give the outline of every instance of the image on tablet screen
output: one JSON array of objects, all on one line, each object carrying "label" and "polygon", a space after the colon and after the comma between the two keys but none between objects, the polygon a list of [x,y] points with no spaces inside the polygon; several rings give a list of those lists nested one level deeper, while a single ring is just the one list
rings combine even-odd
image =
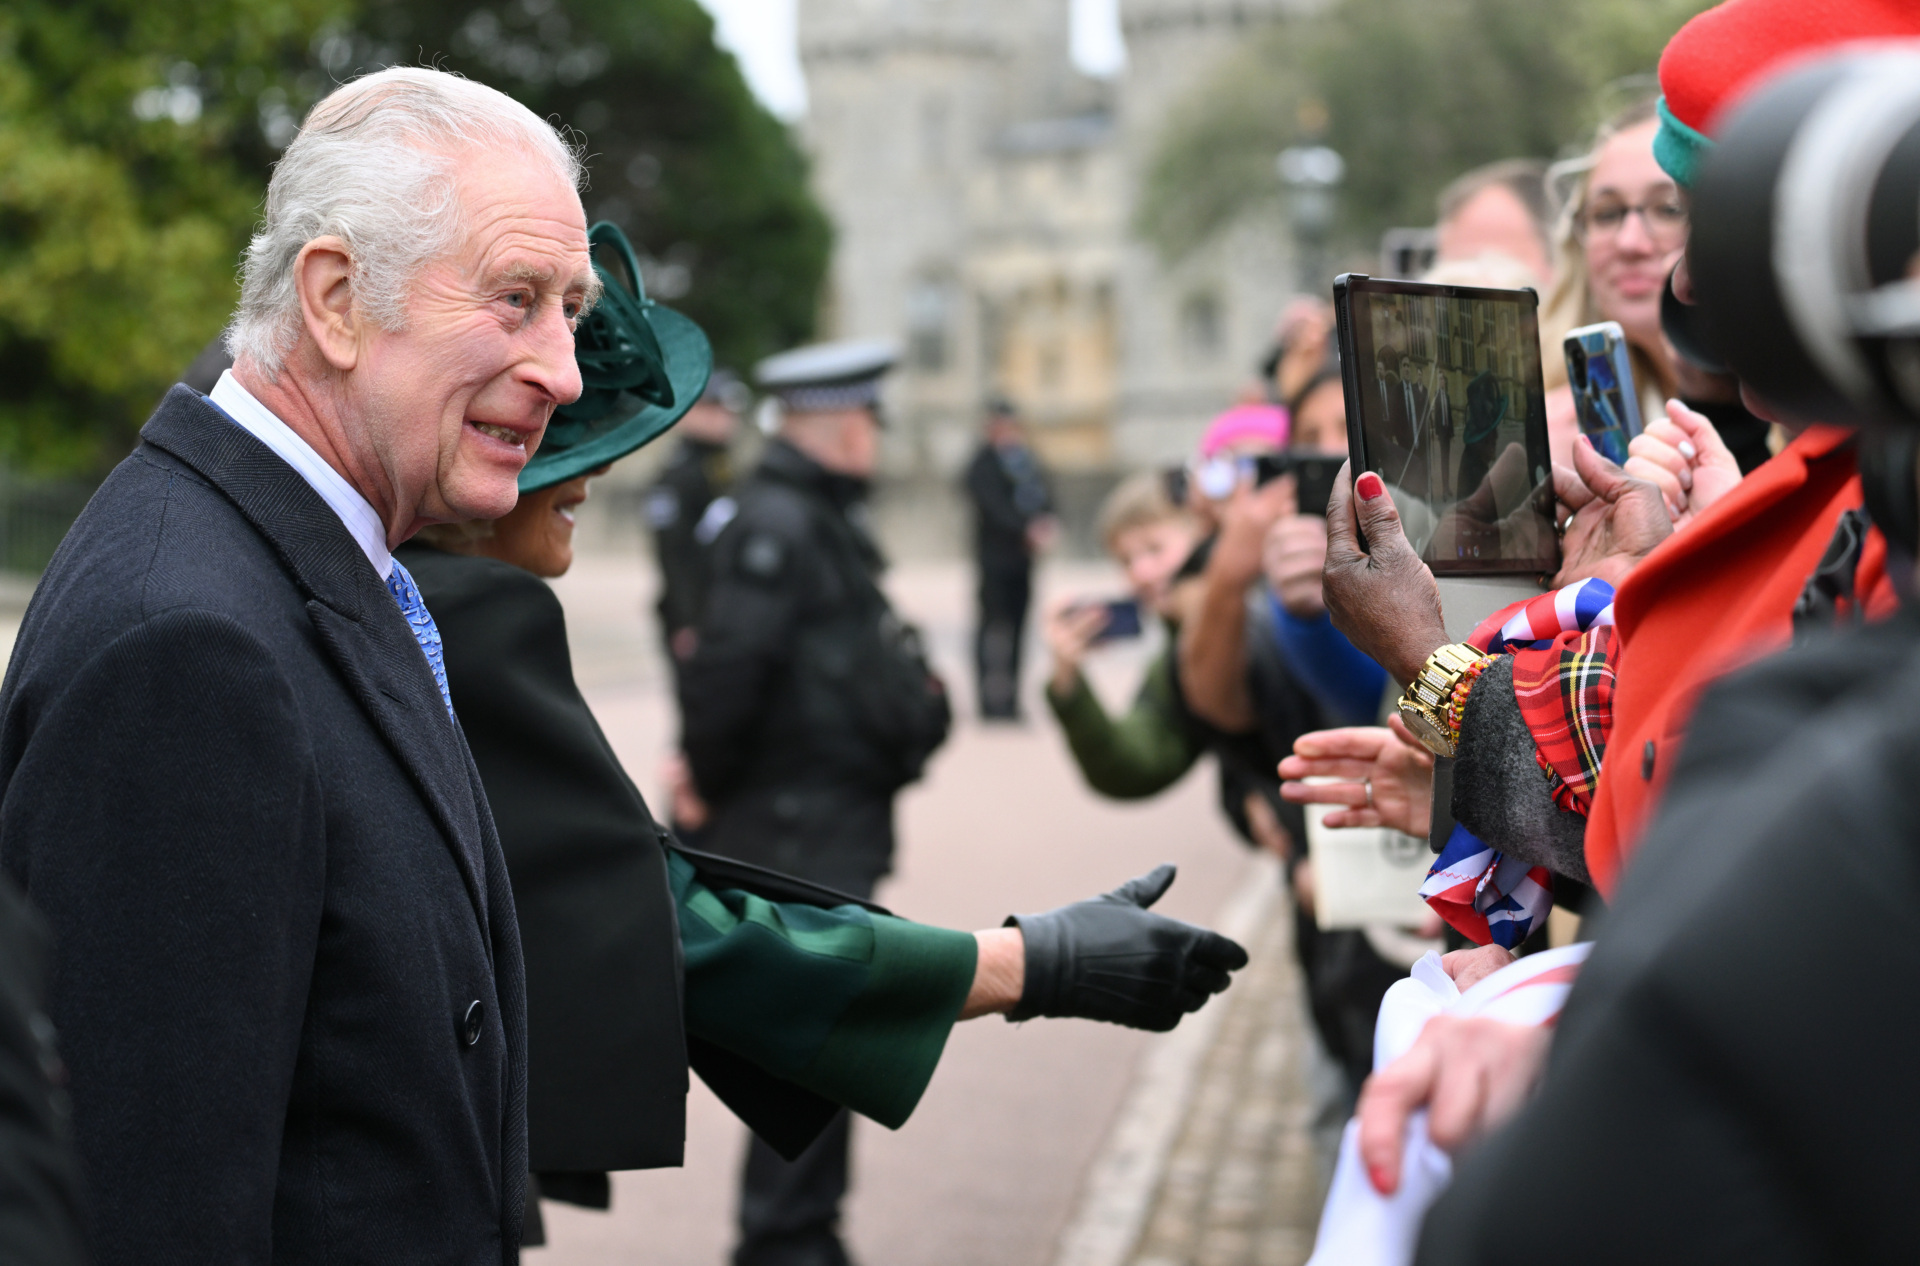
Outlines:
[{"label": "image on tablet screen", "polygon": [[1550,569],[1557,552],[1552,536],[1550,479],[1536,320],[1531,292],[1477,292],[1485,298],[1443,293],[1396,293],[1367,288],[1352,295],[1357,380],[1366,466],[1380,473],[1390,487],[1410,540],[1437,572]]}]

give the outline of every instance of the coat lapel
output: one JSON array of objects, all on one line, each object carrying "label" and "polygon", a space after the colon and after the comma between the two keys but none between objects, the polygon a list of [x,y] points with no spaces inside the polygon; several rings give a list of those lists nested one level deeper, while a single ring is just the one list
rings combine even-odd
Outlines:
[{"label": "coat lapel", "polygon": [[337,515],[303,478],[273,452],[190,389],[176,385],[142,430],[142,439],[185,462],[221,491],[274,548],[303,597],[320,641],[427,801],[449,844],[484,932],[489,924],[482,831],[464,744],[454,727],[425,658],[393,598]]}]

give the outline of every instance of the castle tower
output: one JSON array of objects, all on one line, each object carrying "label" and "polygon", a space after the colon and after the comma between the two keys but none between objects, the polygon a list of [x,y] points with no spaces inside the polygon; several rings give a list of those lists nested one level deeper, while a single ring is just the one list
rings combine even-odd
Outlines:
[{"label": "castle tower", "polygon": [[969,289],[970,193],[1000,134],[1015,120],[1048,110],[1068,61],[1067,0],[801,0],[798,17],[800,55],[811,101],[802,132],[814,163],[814,188],[835,223],[836,239],[822,337],[886,337],[906,345],[907,363],[889,384],[888,468],[897,474],[952,468],[989,384],[981,366],[981,319]]},{"label": "castle tower", "polygon": [[[1123,467],[1177,461],[1189,455],[1205,423],[1255,377],[1280,308],[1295,286],[1288,227],[1276,215],[1246,219],[1188,257],[1169,264],[1150,246],[1129,236],[1122,247],[1119,268],[1120,372],[1112,445]],[[1118,94],[1117,139],[1127,206],[1135,206],[1167,120],[1250,37],[1292,12],[1312,7],[1314,0],[1119,0],[1128,61]]]}]

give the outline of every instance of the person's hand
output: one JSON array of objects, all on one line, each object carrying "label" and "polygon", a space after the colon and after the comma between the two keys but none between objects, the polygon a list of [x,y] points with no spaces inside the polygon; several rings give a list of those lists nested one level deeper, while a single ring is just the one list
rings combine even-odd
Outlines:
[{"label": "person's hand", "polygon": [[1405,1129],[1412,1113],[1423,1106],[1429,1108],[1428,1135],[1438,1147],[1450,1153],[1508,1119],[1529,1095],[1543,1067],[1552,1032],[1544,1026],[1514,1025],[1484,1018],[1437,1015],[1428,1021],[1411,1050],[1365,1082],[1357,1106],[1359,1152],[1372,1184],[1382,1195],[1391,1195],[1399,1184]]},{"label": "person's hand", "polygon": [[1207,576],[1229,587],[1243,589],[1254,582],[1261,574],[1263,548],[1269,531],[1278,520],[1295,514],[1297,505],[1296,483],[1291,475],[1284,475],[1258,488],[1243,481],[1221,508],[1219,535],[1207,567]]},{"label": "person's hand", "polygon": [[[1414,740],[1398,716],[1392,716],[1387,727],[1347,727],[1309,733],[1297,738],[1293,753],[1278,764],[1282,798],[1292,803],[1343,805],[1326,816],[1325,825],[1331,828],[1384,826],[1423,838],[1430,833],[1433,756]],[[1309,778],[1341,779],[1320,784],[1300,781]]]},{"label": "person's hand", "polygon": [[1153,1031],[1171,1031],[1183,1015],[1199,1009],[1212,996],[1228,987],[1231,972],[1246,966],[1249,956],[1238,943],[1211,931],[1153,913],[1148,909],[1172,885],[1177,869],[1168,863],[1103,895],[1040,914],[1011,916],[1008,923],[1019,928],[1026,944],[1023,995],[1008,1017],[1016,1021],[1040,1016],[1088,1018]]},{"label": "person's hand", "polygon": [[1061,535],[1059,521],[1050,515],[1043,515],[1032,520],[1027,524],[1025,532],[1029,553],[1037,555],[1050,551]]},{"label": "person's hand", "polygon": [[1629,458],[1624,468],[1627,474],[1653,483],[1661,490],[1675,529],[1683,527],[1734,488],[1742,478],[1739,466],[1710,420],[1677,400],[1666,401],[1666,416],[1652,421],[1629,443]]},{"label": "person's hand", "polygon": [[692,776],[689,763],[683,753],[676,753],[667,760],[664,771],[668,787],[670,819],[674,826],[690,830],[697,830],[704,826],[710,815],[709,807],[699,793]]},{"label": "person's hand", "polygon": [[1508,950],[1494,943],[1469,949],[1458,950],[1443,955],[1440,960],[1442,968],[1453,981],[1457,989],[1463,993],[1481,980],[1515,961],[1515,956]]},{"label": "person's hand", "polygon": [[1634,477],[1598,453],[1584,434],[1574,443],[1574,470],[1554,468],[1555,494],[1562,507],[1570,513],[1562,543],[1562,568],[1551,584],[1557,588],[1594,576],[1618,587],[1640,561],[1674,531],[1662,492],[1653,483]]},{"label": "person's hand", "polygon": [[1327,550],[1327,521],[1319,516],[1294,514],[1279,519],[1269,530],[1263,547],[1263,572],[1268,585],[1284,608],[1301,620],[1315,620],[1326,611],[1322,582]]},{"label": "person's hand", "polygon": [[1056,697],[1064,698],[1072,692],[1083,659],[1110,617],[1105,603],[1064,600],[1053,605],[1043,623],[1044,636],[1054,658],[1051,687]]},{"label": "person's hand", "polygon": [[[1399,682],[1411,681],[1434,650],[1448,641],[1436,581],[1407,540],[1396,509],[1379,474],[1368,472],[1353,480],[1350,461],[1335,479],[1326,516],[1328,540],[1323,582],[1325,601],[1335,626],[1362,652],[1383,666]],[[1358,539],[1364,533],[1369,552],[1363,552]]]}]

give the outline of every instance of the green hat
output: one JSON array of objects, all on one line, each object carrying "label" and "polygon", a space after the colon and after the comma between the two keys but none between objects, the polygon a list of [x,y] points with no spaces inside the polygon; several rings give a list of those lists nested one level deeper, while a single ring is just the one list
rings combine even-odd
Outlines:
[{"label": "green hat", "polygon": [[584,383],[580,400],[555,409],[539,448],[518,477],[518,490],[525,494],[569,480],[630,453],[666,432],[702,396],[713,364],[710,343],[701,328],[686,317],[646,298],[634,250],[618,226],[602,221],[589,230],[590,251],[606,244],[620,253],[631,281],[630,288],[597,262],[593,265],[605,286],[600,300],[576,333],[576,357]]}]

